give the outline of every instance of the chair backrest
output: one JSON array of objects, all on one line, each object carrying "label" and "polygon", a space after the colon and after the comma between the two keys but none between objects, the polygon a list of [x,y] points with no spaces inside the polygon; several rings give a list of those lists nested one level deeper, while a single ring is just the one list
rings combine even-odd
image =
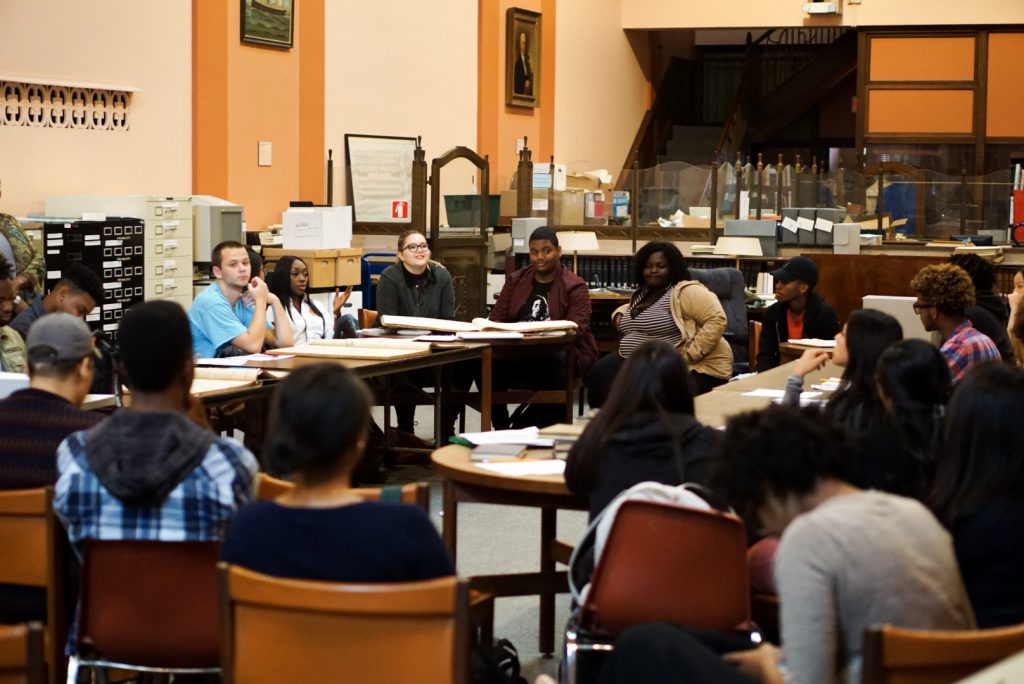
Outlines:
[{"label": "chair backrest", "polygon": [[0,583],[46,589],[45,649],[50,683],[61,682],[65,679],[64,645],[67,638],[67,623],[65,609],[64,591],[68,560],[66,534],[54,515],[52,503],[53,487],[0,491]]},{"label": "chair backrest", "polygon": [[0,626],[0,684],[42,684],[45,680],[45,663],[43,649],[44,638],[42,625],[36,621],[25,625]]},{"label": "chair backrest", "polygon": [[746,553],[746,536],[742,522],[733,515],[649,501],[627,500],[619,509],[580,612],[581,625],[596,632],[614,634],[633,625],[664,620],[704,629],[733,630],[743,626],[750,621],[750,597]]},{"label": "chair backrest", "polygon": [[746,361],[748,338],[748,327],[745,296],[744,292],[745,284],[744,275],[736,268],[696,269],[689,269],[693,278],[700,282],[718,297],[727,317],[726,338],[733,350],[736,361]]},{"label": "chair backrest", "polygon": [[979,630],[949,631],[916,630],[885,625],[869,627],[865,631],[863,645],[862,684],[950,684],[1024,649],[1024,624],[1011,627]]},{"label": "chair backrest", "polygon": [[219,557],[219,542],[109,541],[86,540],[83,557],[78,630],[78,651],[83,660],[95,660],[158,668],[216,668],[219,663],[218,588],[216,567]]},{"label": "chair backrest", "polygon": [[759,349],[759,343],[763,325],[762,321],[749,321],[748,346],[748,355],[749,371],[756,371],[756,360]]},{"label": "chair backrest", "polygon": [[379,313],[375,310],[364,308],[358,310],[358,324],[360,329],[369,328],[373,327],[375,324]]},{"label": "chair backrest", "polygon": [[[397,502],[414,505],[419,507],[429,514],[429,487],[425,482],[405,484],[399,487],[395,486],[376,488],[355,488],[350,491],[367,501],[391,501],[392,493],[397,490]],[[262,472],[258,474],[256,496],[257,500],[269,500],[277,497],[290,489],[294,486],[291,482],[270,476]]]},{"label": "chair backrest", "polygon": [[284,681],[421,682],[468,682],[468,583],[455,577],[404,583],[336,583],[276,578],[221,563],[220,567],[223,638],[222,677],[225,684],[258,684]]}]

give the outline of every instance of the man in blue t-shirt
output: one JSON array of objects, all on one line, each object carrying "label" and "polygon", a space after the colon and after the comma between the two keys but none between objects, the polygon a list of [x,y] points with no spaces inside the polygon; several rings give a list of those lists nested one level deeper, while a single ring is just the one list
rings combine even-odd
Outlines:
[{"label": "man in blue t-shirt", "polygon": [[[210,358],[236,350],[240,353],[259,353],[264,347],[277,347],[293,345],[293,333],[290,320],[278,297],[269,291],[265,282],[257,277],[252,277],[249,257],[245,246],[237,242],[229,241],[218,244],[212,252],[212,273],[217,280],[196,297],[189,311],[189,316],[194,353],[198,358]],[[266,322],[267,306],[273,307],[276,325],[272,326]]]}]

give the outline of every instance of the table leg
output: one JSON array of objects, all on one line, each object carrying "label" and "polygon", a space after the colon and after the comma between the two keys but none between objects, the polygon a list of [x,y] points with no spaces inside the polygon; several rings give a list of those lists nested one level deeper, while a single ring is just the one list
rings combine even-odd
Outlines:
[{"label": "table leg", "polygon": [[575,388],[576,372],[576,357],[574,344],[569,344],[566,355],[567,367],[565,376],[566,378],[566,408],[565,421],[568,425],[573,423],[575,402],[573,393]]},{"label": "table leg", "polygon": [[480,395],[481,427],[481,431],[491,431],[492,386],[492,373],[493,351],[489,344],[481,353]]},{"label": "table leg", "polygon": [[456,561],[457,539],[457,499],[455,491],[455,485],[449,480],[445,478],[443,493],[443,510],[442,533],[443,539],[446,544],[454,565]]},{"label": "table leg", "polygon": [[439,448],[443,445],[441,441],[443,437],[442,428],[442,407],[447,399],[450,401],[449,397],[444,396],[444,384],[442,378],[442,366],[435,366],[434,371],[434,394],[433,398],[434,418],[434,444],[435,448]]},{"label": "table leg", "polygon": [[[541,535],[540,574],[546,574],[555,573],[555,562],[552,556],[552,547],[557,535],[557,509],[541,508]],[[540,594],[539,639],[539,651],[546,656],[553,655],[554,649],[555,594],[551,593]]]}]

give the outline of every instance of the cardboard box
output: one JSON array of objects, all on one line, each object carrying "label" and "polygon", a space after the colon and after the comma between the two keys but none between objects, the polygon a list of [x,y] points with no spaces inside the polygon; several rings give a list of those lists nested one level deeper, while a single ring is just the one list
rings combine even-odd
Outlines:
[{"label": "cardboard box", "polygon": [[757,237],[760,243],[763,256],[773,257],[778,256],[777,221],[769,219],[751,219],[747,220],[741,219],[726,219],[724,227],[724,236],[747,237]]},{"label": "cardboard box", "polygon": [[833,226],[833,252],[836,254],[859,254],[861,245],[860,234],[860,224],[856,223],[838,223]]},{"label": "cardboard box", "polygon": [[533,190],[549,189],[553,186],[556,191],[564,191],[566,188],[566,166],[563,164],[554,164],[554,177],[552,180],[551,166],[549,163],[539,162],[533,162]]},{"label": "cardboard box", "polygon": [[335,268],[334,285],[360,285],[362,276],[361,263],[362,249],[358,248],[337,249],[337,258]]},{"label": "cardboard box", "polygon": [[309,271],[310,283],[311,288],[331,287],[335,285],[336,269],[339,249],[309,250],[274,248],[265,247],[262,251],[265,269],[268,273],[273,270],[277,262],[282,256],[289,255],[299,258],[305,263]]},{"label": "cardboard box", "polygon": [[352,239],[352,206],[343,207],[313,207],[291,208],[283,213],[283,244],[286,249],[293,250],[300,249],[311,250],[350,248]]},{"label": "cardboard box", "polygon": [[798,216],[798,210],[795,208],[784,208],[782,211],[782,227],[780,231],[780,243],[784,245],[791,245],[799,243],[799,231],[794,232],[785,226],[791,222],[795,222]]},{"label": "cardboard box", "polygon": [[510,221],[506,222],[503,220],[506,218],[510,219],[517,216],[517,204],[518,194],[516,190],[504,190],[500,192],[499,209],[499,224],[505,225],[506,223],[510,226]]},{"label": "cardboard box", "polygon": [[557,220],[557,225],[579,226],[584,224],[585,191],[577,189],[572,189],[560,194],[561,203],[558,209]]},{"label": "cardboard box", "polygon": [[602,185],[599,179],[594,177],[576,173],[569,173],[566,178],[566,189],[578,189],[590,192],[598,191],[602,189]]},{"label": "cardboard box", "polygon": [[[811,230],[806,230],[801,227],[798,231],[798,244],[805,245],[811,245],[815,244],[815,231],[812,226]],[[798,209],[798,222],[801,219],[808,220],[813,224],[816,217],[816,208],[810,207]]]}]

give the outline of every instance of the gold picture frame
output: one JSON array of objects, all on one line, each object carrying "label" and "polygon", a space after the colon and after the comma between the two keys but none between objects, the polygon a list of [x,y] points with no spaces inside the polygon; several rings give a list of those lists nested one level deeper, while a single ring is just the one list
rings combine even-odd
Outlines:
[{"label": "gold picture frame", "polygon": [[536,108],[540,106],[541,42],[541,14],[519,8],[509,8],[506,13],[506,105],[521,107]]}]

